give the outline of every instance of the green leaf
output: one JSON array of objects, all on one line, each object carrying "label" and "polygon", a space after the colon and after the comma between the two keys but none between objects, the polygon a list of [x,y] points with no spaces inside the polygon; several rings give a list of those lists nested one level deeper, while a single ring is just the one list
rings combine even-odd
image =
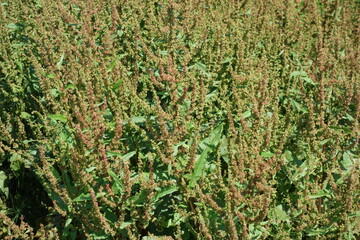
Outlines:
[{"label": "green leaf", "polygon": [[231,57],[227,57],[226,59],[221,62],[221,64],[229,63],[234,59]]},{"label": "green leaf", "polygon": [[341,166],[344,170],[348,171],[352,169],[354,165],[353,158],[353,154],[351,152],[347,151],[345,152],[344,152],[342,161],[340,161],[341,165]]},{"label": "green leaf", "polygon": [[327,193],[322,190],[321,190],[316,194],[312,194],[308,196],[310,199],[314,199],[318,198],[325,197],[331,198],[331,194]]},{"label": "green leaf", "polygon": [[324,145],[332,139],[326,139],[321,141],[320,141],[319,145],[322,146]]},{"label": "green leaf", "polygon": [[189,175],[190,181],[189,186],[194,188],[196,180],[199,180],[202,175],[205,168],[206,160],[207,159],[209,154],[212,150],[212,148],[216,147],[220,140],[223,129],[223,125],[221,124],[212,132],[211,132],[210,136],[202,141],[199,145],[199,146],[203,145],[207,146],[202,151],[195,164],[193,172],[190,177]]},{"label": "green leaf", "polygon": [[119,58],[120,57],[116,57],[110,64],[111,65],[107,68],[106,72],[107,70],[107,73],[111,72],[114,67],[116,62]]},{"label": "green leaf", "polygon": [[67,119],[64,115],[58,114],[52,114],[48,116],[50,117],[50,118],[54,120],[60,121],[64,123],[68,122],[67,121]]},{"label": "green leaf", "polygon": [[68,84],[65,89],[77,89],[77,86],[73,84]]},{"label": "green leaf", "polygon": [[85,195],[85,193],[81,193],[79,196],[74,199],[73,198],[73,202],[78,202],[91,200],[90,193],[86,193]]},{"label": "green leaf", "polygon": [[352,133],[352,130],[350,128],[342,126],[331,126],[328,128],[335,130],[341,130],[347,133]]},{"label": "green leaf", "polygon": [[289,216],[287,214],[283,209],[282,205],[279,205],[275,208],[275,212],[279,220],[280,219],[281,221],[285,221],[290,220]]},{"label": "green leaf", "polygon": [[348,119],[350,121],[354,121],[354,118],[352,116],[347,113],[346,113],[344,117],[342,118],[344,119]]},{"label": "green leaf", "polygon": [[117,81],[113,86],[112,90],[115,91],[116,91],[124,80],[122,79],[121,79]]},{"label": "green leaf", "polygon": [[307,77],[307,73],[304,71],[293,71],[290,75],[290,77],[297,77],[298,76]]},{"label": "green leaf", "polygon": [[96,167],[88,167],[90,168],[86,168],[85,171],[89,173],[96,169]]},{"label": "green leaf", "polygon": [[16,153],[12,154],[12,155],[10,159],[10,169],[15,172],[19,171],[21,168],[21,155],[17,154],[19,153]]},{"label": "green leaf", "polygon": [[6,183],[5,182],[8,177],[7,176],[5,172],[4,171],[0,171],[0,191],[4,194],[5,194],[6,197],[8,197],[9,193],[9,188],[8,188]]},{"label": "green leaf", "polygon": [[123,222],[120,227],[120,229],[124,229],[132,224],[132,222]]},{"label": "green leaf", "polygon": [[65,55],[65,53],[62,53],[62,54],[59,61],[58,61],[56,65],[58,69],[62,69],[61,68]]},{"label": "green leaf", "polygon": [[336,229],[336,227],[332,225],[335,225],[333,224],[327,227],[317,228],[319,226],[315,225],[313,229],[306,231],[309,233],[306,235],[311,236],[323,236],[328,232]]},{"label": "green leaf", "polygon": [[308,173],[308,169],[306,163],[306,161],[304,162],[298,167],[293,175],[292,175],[291,179],[294,183],[295,182],[302,178]]},{"label": "green leaf", "polygon": [[103,239],[109,239],[109,236],[107,235],[98,235],[98,233],[94,233],[90,234],[91,239],[90,237],[90,239],[96,240]]},{"label": "green leaf", "polygon": [[131,120],[132,122],[137,123],[142,123],[146,122],[146,117],[140,116],[136,117],[132,117]]},{"label": "green leaf", "polygon": [[220,143],[219,150],[220,155],[225,161],[226,162],[228,163],[229,161],[229,154],[228,143],[226,138],[224,134],[223,136]]},{"label": "green leaf", "polygon": [[110,64],[106,71],[107,71],[107,73],[111,72],[114,67],[115,67],[115,63],[119,60],[121,60],[124,56],[125,58],[125,54],[120,54],[122,55],[117,56]]},{"label": "green leaf", "polygon": [[108,170],[109,175],[113,178],[115,183],[116,189],[117,190],[122,193],[125,191],[125,187],[121,181],[118,177],[112,170]]},{"label": "green leaf", "polygon": [[128,153],[124,155],[123,155],[120,153],[109,151],[107,152],[106,153],[107,157],[118,156],[120,156],[121,159],[126,160],[130,159],[130,158],[136,154],[136,151],[133,151]]},{"label": "green leaf", "polygon": [[[137,116],[130,118],[130,121],[137,124],[144,123],[146,122],[146,117],[142,116]],[[128,124],[129,121],[122,121],[123,126],[124,125]],[[156,118],[155,116],[151,116],[150,119],[151,120],[155,120]]]},{"label": "green leaf", "polygon": [[41,74],[46,77],[53,79],[56,77],[52,74],[48,73],[46,73],[42,72]]},{"label": "green leaf", "polygon": [[15,23],[9,23],[11,24],[7,24],[6,27],[12,29],[17,29],[21,27],[17,24]]},{"label": "green leaf", "polygon": [[143,205],[146,201],[148,195],[148,191],[149,190],[145,189],[143,190],[134,196],[129,198],[127,201],[128,204],[132,204],[132,202],[136,205]]},{"label": "green leaf", "polygon": [[294,107],[295,107],[298,112],[308,113],[308,110],[305,108],[299,103],[293,99],[291,99],[291,102]]},{"label": "green leaf", "polygon": [[251,111],[250,110],[243,113],[242,114],[243,118],[245,119],[251,116]]},{"label": "green leaf", "polygon": [[292,162],[294,159],[294,158],[291,151],[287,150],[285,152],[285,156],[288,161]]},{"label": "green leaf", "polygon": [[179,187],[174,185],[175,186],[171,186],[166,188],[162,190],[157,193],[156,194],[152,199],[151,202],[156,202],[161,198],[174,192],[178,191]]},{"label": "green leaf", "polygon": [[20,117],[23,119],[30,119],[31,118],[31,114],[30,114],[26,112],[21,112]]},{"label": "green leaf", "polygon": [[65,223],[65,227],[68,227],[72,221],[72,218],[68,218]]},{"label": "green leaf", "polygon": [[302,77],[303,80],[308,83],[314,86],[318,84],[311,79],[312,78],[306,77]]},{"label": "green leaf", "polygon": [[274,156],[276,155],[268,151],[264,151],[266,152],[262,152],[261,155],[262,157],[269,158]]},{"label": "green leaf", "polygon": [[174,149],[173,156],[176,156],[178,152],[179,147],[182,146],[188,149],[189,148],[186,143],[186,141],[182,141],[184,142],[181,142],[177,144],[174,145],[173,148]]}]

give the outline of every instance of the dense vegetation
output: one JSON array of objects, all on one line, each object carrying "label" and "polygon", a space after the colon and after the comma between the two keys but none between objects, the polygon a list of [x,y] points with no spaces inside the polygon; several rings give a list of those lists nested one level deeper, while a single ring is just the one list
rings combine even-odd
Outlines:
[{"label": "dense vegetation", "polygon": [[359,1],[335,0],[225,0],[173,0],[120,1],[82,0],[0,0],[0,238],[7,239],[273,239],[360,239],[359,167],[360,155]]}]

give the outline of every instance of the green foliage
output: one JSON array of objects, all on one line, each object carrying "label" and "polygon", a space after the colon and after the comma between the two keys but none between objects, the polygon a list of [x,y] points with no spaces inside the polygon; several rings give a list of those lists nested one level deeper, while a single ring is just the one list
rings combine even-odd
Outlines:
[{"label": "green foliage", "polygon": [[359,76],[358,4],[354,1],[189,1],[26,1],[14,0],[0,2],[0,236],[5,239],[347,239],[357,239],[360,233],[359,190],[360,95]]}]

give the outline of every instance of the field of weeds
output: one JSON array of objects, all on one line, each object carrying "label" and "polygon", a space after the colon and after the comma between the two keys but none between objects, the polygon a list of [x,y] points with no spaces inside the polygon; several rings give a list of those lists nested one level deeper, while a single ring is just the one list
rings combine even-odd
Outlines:
[{"label": "field of weeds", "polygon": [[143,240],[160,239],[339,239],[355,240],[360,238],[360,150],[359,1],[337,0],[130,0],[0,0],[0,239],[139,239]]}]

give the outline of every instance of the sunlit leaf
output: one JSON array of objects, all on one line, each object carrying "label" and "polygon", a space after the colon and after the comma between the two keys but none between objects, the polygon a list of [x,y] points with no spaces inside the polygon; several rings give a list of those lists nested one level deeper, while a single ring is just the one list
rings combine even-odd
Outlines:
[{"label": "sunlit leaf", "polygon": [[262,157],[269,158],[274,156],[276,155],[270,152],[266,151],[264,152],[262,152],[261,155]]},{"label": "sunlit leaf", "polygon": [[65,123],[67,122],[67,118],[63,115],[59,114],[52,114],[48,116],[51,118],[51,119],[59,121]]}]

